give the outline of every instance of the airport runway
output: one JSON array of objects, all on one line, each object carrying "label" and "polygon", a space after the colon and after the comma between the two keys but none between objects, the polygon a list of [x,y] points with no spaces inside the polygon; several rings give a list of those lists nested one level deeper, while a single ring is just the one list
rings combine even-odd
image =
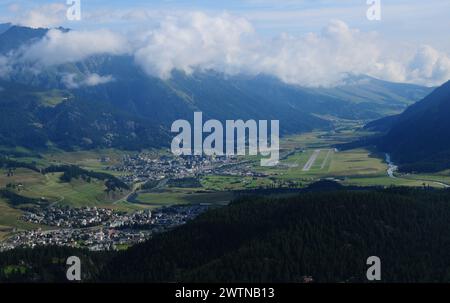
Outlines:
[{"label": "airport runway", "polygon": [[332,152],[331,148],[328,152],[326,157],[323,162],[321,166],[321,169],[324,169],[327,162]]},{"label": "airport runway", "polygon": [[303,168],[302,171],[309,171],[316,160],[318,156],[319,155],[321,150],[319,149],[317,150],[315,150],[313,154],[311,156],[308,161]]}]

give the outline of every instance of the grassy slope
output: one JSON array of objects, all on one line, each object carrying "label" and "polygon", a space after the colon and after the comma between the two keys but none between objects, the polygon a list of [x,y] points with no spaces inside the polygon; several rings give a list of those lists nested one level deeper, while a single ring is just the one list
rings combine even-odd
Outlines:
[{"label": "grassy slope", "polygon": [[19,219],[22,214],[20,210],[15,209],[9,206],[7,202],[4,199],[0,199],[0,241],[2,240],[13,231],[14,228],[19,229],[27,230],[28,229],[35,229],[42,226],[37,225],[24,222]]},{"label": "grassy slope", "polygon": [[109,206],[112,201],[115,201],[127,193],[117,192],[113,194],[106,194],[105,189],[104,182],[92,178],[90,183],[80,180],[74,180],[69,183],[60,182],[59,178],[62,173],[55,173],[44,175],[37,173],[27,169],[17,169],[12,177],[7,177],[4,170],[0,170],[0,187],[4,187],[8,183],[20,184],[24,185],[16,192],[23,196],[38,198],[44,197],[51,203],[56,202],[77,207],[89,205],[105,206]]},{"label": "grassy slope", "polygon": [[[101,172],[105,172],[109,174],[118,175],[118,173],[113,171],[107,170],[106,167],[118,164],[121,160],[121,158],[125,152],[123,151],[112,149],[105,149],[103,150],[77,151],[71,152],[67,152],[57,151],[49,153],[44,154],[45,161],[50,164],[71,164],[79,166],[85,169],[90,170]],[[104,162],[99,161],[103,157],[108,159]]]},{"label": "grassy slope", "polygon": [[[105,188],[103,182],[93,179],[90,183],[79,180],[75,180],[69,183],[64,183],[59,181],[59,177],[61,173],[48,174],[44,176],[29,169],[16,169],[13,177],[7,177],[4,170],[0,170],[0,188],[3,188],[7,183],[21,184],[20,189],[14,190],[20,195],[30,197],[39,198],[44,197],[52,203],[56,202],[62,205],[70,205],[74,207],[88,206],[112,207],[124,210],[131,209],[126,205],[114,205],[111,203],[127,193],[122,193],[106,194],[104,190]],[[11,207],[6,200],[0,198],[0,240],[11,233],[13,228],[22,229],[32,229],[43,226],[40,226],[24,222],[19,219],[22,214],[22,210]]]}]

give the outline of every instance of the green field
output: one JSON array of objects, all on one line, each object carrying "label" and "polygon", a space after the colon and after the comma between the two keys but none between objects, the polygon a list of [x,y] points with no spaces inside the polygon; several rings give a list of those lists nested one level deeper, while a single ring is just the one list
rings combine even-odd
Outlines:
[{"label": "green field", "polygon": [[21,186],[14,191],[23,196],[35,198],[44,198],[51,203],[58,203],[64,205],[70,205],[76,207],[91,205],[94,206],[108,206],[115,201],[126,195],[126,192],[118,192],[107,194],[105,190],[104,182],[99,180],[93,179],[89,182],[75,179],[68,183],[62,182],[59,179],[62,173],[54,173],[43,175],[27,169],[17,169],[12,177],[7,177],[5,170],[0,170],[0,187],[4,187],[7,183],[13,183]]},{"label": "green field", "polygon": [[39,99],[40,103],[45,106],[52,107],[54,107],[59,104],[70,98],[74,97],[73,96],[65,91],[62,91],[54,89],[52,90],[41,92],[36,92],[35,94]]},{"label": "green field", "polygon": [[16,184],[20,183],[24,186],[29,186],[45,182],[45,177],[41,174],[31,170],[23,168],[17,168],[14,172],[14,176],[7,176],[7,170],[3,169],[0,169],[0,188],[4,187],[10,183],[16,183]]},{"label": "green field", "polygon": [[[13,170],[13,176],[7,176],[7,169],[0,169],[0,188],[4,188],[9,184],[15,184],[14,192],[22,196],[34,198],[44,198],[51,203],[56,203],[62,205],[69,205],[73,207],[89,206],[93,206],[113,208],[127,211],[140,208],[125,202],[116,203],[129,193],[117,191],[108,195],[105,191],[104,181],[93,179],[89,182],[75,179],[68,183],[62,182],[59,179],[62,173],[43,174],[24,168],[18,168]],[[107,166],[119,163],[123,153],[115,150],[102,150],[100,151],[92,151],[70,152],[55,151],[42,155],[42,157],[20,157],[16,159],[21,162],[34,163],[41,167],[46,167],[53,164],[74,164],[79,165],[86,169],[102,172],[112,173],[104,168]],[[41,227],[24,222],[19,219],[22,214],[21,210],[10,206],[6,200],[0,198],[0,240],[11,233],[15,229],[31,229]],[[28,150],[19,148],[13,149],[6,148],[2,149],[8,154],[8,151],[26,154],[31,153]],[[99,161],[103,158],[108,161]]]},{"label": "green field", "polygon": [[[5,170],[0,170],[0,188],[4,188],[8,184],[16,184],[14,191],[19,195],[34,198],[44,198],[51,203],[56,203],[60,205],[69,205],[73,207],[90,206],[108,207],[126,211],[135,208],[130,205],[122,204],[114,204],[114,202],[127,194],[118,192],[109,194],[105,193],[105,187],[103,182],[92,178],[91,182],[87,182],[80,180],[74,180],[69,183],[64,183],[59,180],[61,173],[43,175],[27,169],[20,168],[15,170],[13,176],[7,178]],[[24,222],[19,219],[22,214],[22,211],[9,205],[8,201],[0,198],[0,240],[11,233],[15,229],[20,230],[35,229],[43,226],[41,226]]]},{"label": "green field", "polygon": [[[262,176],[251,176],[209,175],[200,177],[201,188],[180,188],[164,186],[156,191],[139,192],[133,203],[126,201],[129,192],[117,192],[109,194],[105,192],[104,182],[94,179],[89,182],[77,178],[68,183],[60,182],[61,172],[44,175],[25,168],[15,169],[13,176],[7,176],[7,170],[0,169],[0,188],[4,188],[7,184],[15,184],[16,193],[23,196],[35,198],[44,198],[51,202],[75,207],[88,206],[108,207],[128,211],[145,208],[153,208],[176,204],[203,203],[227,203],[235,197],[234,191],[276,187],[303,187],[317,180],[328,178],[337,179],[346,185],[371,186],[422,186],[445,187],[445,184],[450,184],[450,171],[433,174],[401,175],[396,173],[396,178],[390,178],[387,174],[387,165],[382,157],[367,149],[357,149],[341,151],[335,150],[335,144],[350,142],[369,133],[354,131],[350,122],[332,132],[314,132],[282,138],[281,144],[281,161],[277,167],[260,167],[259,157],[240,157],[251,162],[244,165]],[[77,165],[85,169],[119,175],[119,173],[110,171],[107,167],[119,164],[125,152],[111,149],[103,150],[64,152],[59,150],[53,150],[44,154],[40,157],[21,157],[16,160],[30,163],[34,162],[42,168],[51,165],[72,164]],[[23,229],[36,228],[36,226],[20,221],[21,211],[11,207],[5,200],[0,200],[0,240],[10,233],[13,228]],[[305,170],[305,164],[309,161],[316,150],[320,150],[310,168]],[[166,151],[157,150],[148,152],[157,156],[166,153]],[[18,148],[11,151],[27,154],[32,152]],[[138,188],[138,184],[134,184],[134,189]]]},{"label": "green field", "polygon": [[204,189],[214,191],[228,191],[248,189],[252,189],[260,187],[264,187],[273,183],[271,179],[259,177],[258,178],[254,177],[227,176],[217,175],[213,176],[207,176],[203,177],[201,182]]},{"label": "green field", "polygon": [[[335,151],[333,146],[338,143],[345,143],[367,134],[347,130],[342,132],[325,133],[321,132],[314,132],[286,138],[281,142],[281,149],[285,151],[294,150],[298,151],[282,160],[279,166],[275,167],[263,167],[259,166],[259,162],[255,161],[254,166],[255,171],[266,173],[274,179],[274,182],[281,181],[296,181],[305,184],[326,178],[332,178],[342,180],[343,184],[347,185],[370,186],[388,186],[392,185],[401,186],[423,186],[423,184],[434,187],[445,187],[435,182],[442,182],[450,185],[450,172],[428,175],[397,175],[397,178],[390,178],[387,174],[388,167],[384,160],[380,155],[373,154],[369,149],[357,149],[341,151]],[[320,152],[309,170],[305,171],[303,169],[305,165],[313,154],[315,150],[320,150]]]},{"label": "green field", "polygon": [[102,150],[79,151],[69,152],[61,152],[63,151],[50,152],[43,155],[45,160],[48,164],[59,165],[68,164],[80,166],[82,168],[99,172],[103,172],[114,175],[119,175],[119,173],[111,170],[106,170],[107,167],[115,165],[120,164],[122,156],[127,152],[113,149],[104,149]]},{"label": "green field", "polygon": [[41,226],[25,222],[19,219],[22,214],[21,211],[13,208],[8,205],[7,201],[0,199],[0,241],[9,234],[15,229],[22,230],[35,229],[43,226]]},{"label": "green field", "polygon": [[233,199],[233,194],[230,192],[203,192],[199,193],[188,189],[176,189],[160,193],[143,193],[138,195],[137,203],[153,207],[158,207],[176,204],[196,204],[203,203],[220,204],[227,203]]}]

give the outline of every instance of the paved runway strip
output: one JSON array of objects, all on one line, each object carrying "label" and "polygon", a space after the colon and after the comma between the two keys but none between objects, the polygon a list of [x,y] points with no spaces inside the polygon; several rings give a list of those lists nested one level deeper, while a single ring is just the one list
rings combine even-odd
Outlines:
[{"label": "paved runway strip", "polygon": [[319,155],[321,150],[319,149],[317,150],[315,150],[313,154],[311,156],[308,161],[305,165],[302,170],[305,171],[309,171],[316,160],[318,156]]},{"label": "paved runway strip", "polygon": [[326,157],[322,163],[321,168],[322,169],[324,169],[327,162],[331,154],[332,150],[330,149],[327,154]]}]

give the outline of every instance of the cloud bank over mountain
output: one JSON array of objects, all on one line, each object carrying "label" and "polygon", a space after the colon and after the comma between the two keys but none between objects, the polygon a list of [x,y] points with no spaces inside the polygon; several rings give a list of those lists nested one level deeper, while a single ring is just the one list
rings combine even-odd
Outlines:
[{"label": "cloud bank over mountain", "polygon": [[66,32],[56,29],[51,29],[44,38],[30,46],[25,47],[20,54],[20,60],[48,66],[61,64],[69,62],[77,62],[85,59],[90,56],[103,54],[118,55],[125,54],[128,50],[128,41],[121,35],[108,30],[82,31],[70,31]]},{"label": "cloud bank over mountain", "polygon": [[88,31],[61,31],[57,29],[50,30],[44,38],[30,46],[22,49],[8,57],[0,57],[0,75],[10,71],[13,64],[25,62],[36,65],[48,66],[80,61],[94,55],[108,54],[113,55],[132,55],[136,62],[147,74],[165,79],[170,78],[172,70],[181,70],[188,74],[194,71],[211,69],[228,74],[248,73],[272,75],[287,83],[313,87],[339,85],[348,74],[364,74],[390,81],[415,83],[429,86],[438,85],[450,79],[450,59],[448,54],[438,51],[427,44],[415,50],[400,42],[396,45],[388,44],[375,32],[364,32],[354,28],[339,20],[332,20],[321,31],[304,35],[281,34],[275,38],[269,38],[258,35],[250,21],[244,18],[225,13],[217,15],[208,15],[202,12],[192,12],[182,15],[166,15],[157,26],[147,29],[137,30],[124,34],[105,29]]},{"label": "cloud bank over mountain", "polygon": [[114,77],[111,75],[100,76],[99,74],[93,73],[86,76],[84,77],[86,78],[80,79],[76,74],[71,73],[63,75],[62,80],[63,84],[68,88],[72,88],[70,89],[89,86],[95,86],[108,83],[114,81]]},{"label": "cloud bank over mountain", "polygon": [[5,56],[1,56],[0,54],[0,78],[5,76],[9,74],[11,72],[10,61],[9,63],[9,58]]},{"label": "cloud bank over mountain", "polygon": [[149,73],[167,79],[174,68],[189,73],[196,69],[214,69],[225,72],[240,72],[246,70],[249,63],[256,64],[259,54],[249,42],[255,38],[252,25],[246,20],[225,14],[215,17],[210,17],[202,13],[192,13],[184,17],[169,17],[162,21],[159,28],[144,33],[145,38],[135,52],[136,62],[140,65]]},{"label": "cloud bank over mountain", "polygon": [[8,11],[15,13],[15,17],[11,21],[16,24],[33,28],[37,28],[52,27],[60,25],[64,20],[65,15],[67,8],[65,4],[61,3],[53,3],[41,5],[28,10],[23,10],[20,4],[16,3],[13,3],[8,6]]}]

